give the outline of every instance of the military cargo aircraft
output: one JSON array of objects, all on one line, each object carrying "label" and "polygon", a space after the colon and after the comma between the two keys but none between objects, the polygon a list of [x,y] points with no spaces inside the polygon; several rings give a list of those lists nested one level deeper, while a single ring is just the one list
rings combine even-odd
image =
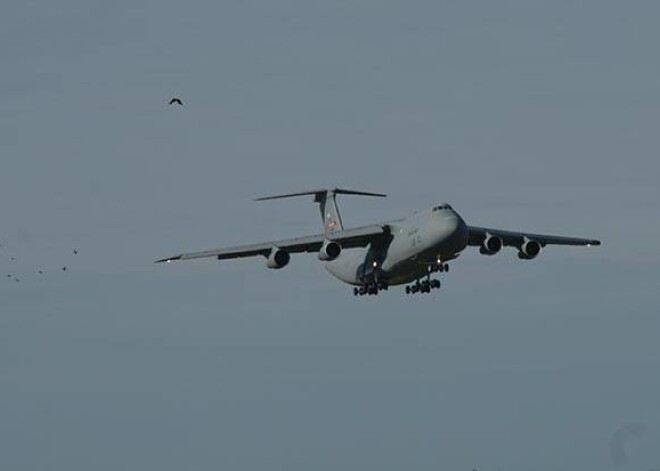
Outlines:
[{"label": "military cargo aircraft", "polygon": [[544,246],[551,245],[600,246],[599,240],[518,232],[471,226],[448,204],[437,204],[428,209],[401,219],[349,229],[344,228],[336,201],[336,195],[359,195],[381,197],[387,196],[383,194],[335,188],[323,188],[309,191],[256,198],[260,201],[313,194],[315,202],[319,204],[325,233],[315,235],[242,246],[174,255],[157,261],[164,262],[212,257],[221,260],[248,257],[260,255],[266,257],[266,267],[278,270],[288,265],[291,253],[316,252],[328,271],[338,279],[354,286],[353,295],[376,295],[394,285],[405,285],[406,294],[427,293],[440,287],[440,280],[432,278],[435,273],[449,271],[448,261],[456,259],[467,246],[479,247],[481,255],[494,255],[504,247],[514,247],[518,252],[518,259],[529,260],[536,258]]}]

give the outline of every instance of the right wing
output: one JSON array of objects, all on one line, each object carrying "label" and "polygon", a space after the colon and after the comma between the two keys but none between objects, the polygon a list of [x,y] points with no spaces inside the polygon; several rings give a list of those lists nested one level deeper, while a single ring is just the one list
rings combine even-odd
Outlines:
[{"label": "right wing", "polygon": [[482,244],[487,235],[496,236],[501,238],[504,246],[514,246],[518,247],[527,239],[536,240],[541,246],[552,245],[595,246],[601,245],[600,240],[571,237],[537,234],[479,227],[472,226],[468,226],[468,230],[469,236],[468,245],[473,246],[478,246]]},{"label": "right wing", "polygon": [[259,255],[267,257],[275,247],[290,253],[313,252],[318,252],[326,240],[337,242],[344,248],[364,247],[373,241],[389,233],[389,227],[385,225],[371,225],[362,227],[334,232],[330,234],[320,234],[302,237],[241,246],[196,252],[184,253],[157,260],[156,262],[169,262],[177,260],[185,260],[201,258],[214,257],[220,260],[249,257]]}]

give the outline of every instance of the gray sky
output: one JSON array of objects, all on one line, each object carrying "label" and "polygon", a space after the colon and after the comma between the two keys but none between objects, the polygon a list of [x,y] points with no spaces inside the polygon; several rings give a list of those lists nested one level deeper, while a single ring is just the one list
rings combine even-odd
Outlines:
[{"label": "gray sky", "polygon": [[[657,345],[660,254],[658,127],[660,96],[658,3],[649,1],[374,1],[244,0],[222,1],[5,1],[0,19],[0,154],[0,468],[15,470],[301,470],[372,469],[467,470],[648,469],[660,466],[660,349]],[[398,217],[437,201],[450,201],[469,223],[603,239],[601,249],[550,248],[535,262],[519,262],[512,251],[490,258],[470,250],[454,263],[441,292],[413,299],[393,290],[377,298],[353,298],[348,287],[331,278],[313,256],[295,256],[285,271],[267,271],[261,258],[222,264],[207,261],[154,266],[153,259],[178,252],[313,233],[321,229],[316,207],[306,200],[253,204],[256,195],[332,184],[389,193],[388,200],[344,198],[339,203],[348,226]],[[643,423],[647,432],[626,444],[627,462],[613,463],[607,448],[616,430],[628,423]],[[185,100],[181,109],[165,105],[173,94]]]}]

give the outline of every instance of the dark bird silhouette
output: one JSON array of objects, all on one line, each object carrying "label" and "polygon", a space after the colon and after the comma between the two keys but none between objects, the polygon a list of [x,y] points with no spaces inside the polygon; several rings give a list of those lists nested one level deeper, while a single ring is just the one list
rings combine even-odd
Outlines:
[{"label": "dark bird silhouette", "polygon": [[181,99],[177,97],[173,97],[169,102],[168,104],[170,105],[175,104],[181,105],[182,106],[183,104]]},{"label": "dark bird silhouette", "polygon": [[67,266],[63,266],[62,269],[62,271],[66,271],[67,270]]},{"label": "dark bird silhouette", "polygon": [[73,254],[76,255],[78,254],[78,250],[77,249],[73,249]]},{"label": "dark bird silhouette", "polygon": [[626,464],[628,460],[628,457],[626,453],[626,446],[629,441],[634,438],[641,437],[647,430],[645,423],[633,422],[622,425],[616,430],[610,442],[610,455],[616,466],[619,467]]},{"label": "dark bird silhouette", "polygon": [[7,278],[11,278],[13,276],[11,274],[7,274]]},{"label": "dark bird silhouette", "polygon": [[41,276],[43,274],[43,270],[39,270],[38,272]]},{"label": "dark bird silhouette", "polygon": [[17,259],[15,257],[11,257],[10,259],[11,261],[15,261]]}]

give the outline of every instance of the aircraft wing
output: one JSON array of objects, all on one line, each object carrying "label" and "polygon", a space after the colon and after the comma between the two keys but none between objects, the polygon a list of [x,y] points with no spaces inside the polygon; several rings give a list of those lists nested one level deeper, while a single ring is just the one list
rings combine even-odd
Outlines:
[{"label": "aircraft wing", "polygon": [[514,246],[518,247],[523,243],[525,239],[538,241],[541,246],[552,245],[597,246],[601,244],[600,240],[592,239],[569,237],[509,231],[497,229],[469,226],[468,227],[469,236],[468,241],[468,245],[473,246],[480,246],[488,234],[502,238],[503,246]]},{"label": "aircraft wing", "polygon": [[157,260],[156,262],[169,262],[177,260],[184,260],[213,257],[219,260],[249,257],[259,255],[268,257],[274,246],[289,253],[318,252],[326,240],[337,242],[344,248],[364,247],[374,240],[387,234],[390,228],[386,225],[371,225],[352,229],[348,229],[327,234],[321,234],[241,246],[196,252],[184,253]]}]

